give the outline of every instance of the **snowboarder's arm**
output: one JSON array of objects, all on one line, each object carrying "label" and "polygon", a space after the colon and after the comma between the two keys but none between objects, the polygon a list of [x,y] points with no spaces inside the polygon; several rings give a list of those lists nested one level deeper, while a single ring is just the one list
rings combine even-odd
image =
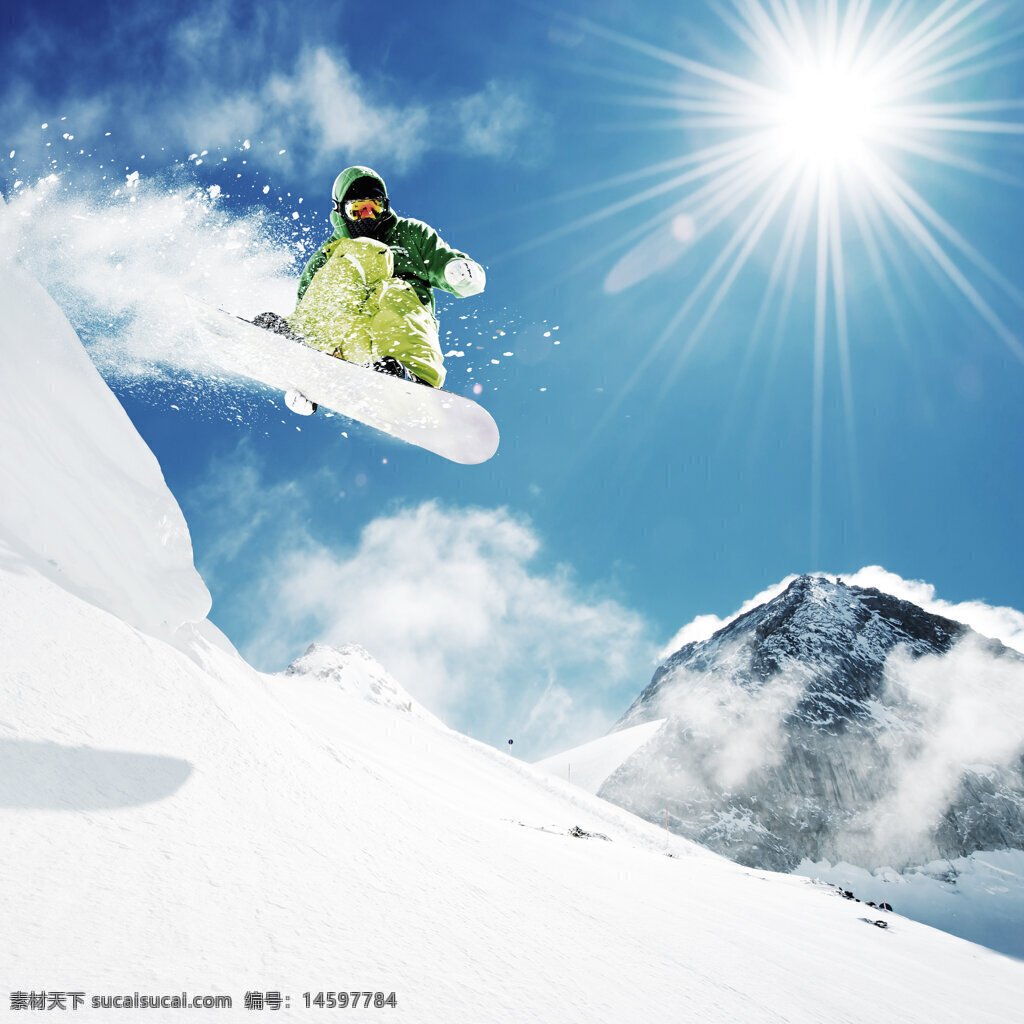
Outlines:
[{"label": "snowboarder's arm", "polygon": [[431,286],[442,289],[459,297],[466,297],[482,292],[485,284],[485,273],[482,267],[466,254],[447,245],[434,229],[422,222],[416,222],[418,250],[424,269],[424,276]]}]

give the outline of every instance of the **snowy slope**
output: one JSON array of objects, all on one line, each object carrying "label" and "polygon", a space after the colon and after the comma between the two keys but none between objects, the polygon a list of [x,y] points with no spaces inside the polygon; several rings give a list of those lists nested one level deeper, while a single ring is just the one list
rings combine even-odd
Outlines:
[{"label": "snowy slope", "polygon": [[[30,566],[72,592],[145,631],[168,636],[184,622],[204,619],[211,603],[207,589],[192,564],[191,540],[181,511],[165,485],[159,465],[91,363],[70,324],[45,290],[8,255],[0,250],[0,357],[3,367],[0,386],[0,564],[11,569]],[[0,199],[0,221],[9,214]]]},{"label": "snowy slope", "polygon": [[[0,956],[9,990],[229,994],[240,1017],[246,990],[280,990],[298,1003],[306,990],[395,990],[400,1004],[392,1020],[468,1022],[681,1020],[686,1021],[875,1021],[881,1004],[889,1021],[1006,1022],[1016,1013],[1024,966],[895,915],[884,932],[869,923],[881,915],[804,879],[742,869],[502,754],[399,708],[371,703],[309,673],[262,678],[231,654],[199,642],[194,660],[32,574],[0,574],[6,689],[1,755],[8,791],[0,814],[5,884]],[[567,835],[577,825],[592,838]]]},{"label": "snowy slope", "polygon": [[286,669],[285,674],[298,682],[308,677],[325,680],[348,695],[385,707],[389,707],[437,722],[436,718],[414,700],[408,693],[364,648],[357,644],[347,644],[340,648],[314,643]]},{"label": "snowy slope", "polygon": [[969,857],[938,861],[902,873],[889,869],[871,871],[848,864],[802,861],[794,873],[829,882],[854,892],[861,899],[888,903],[901,914],[1024,960],[1024,850],[998,850],[974,853]]},{"label": "snowy slope", "polygon": [[[83,373],[70,383],[82,463],[95,468],[90,491],[34,495],[41,526],[7,516],[5,537],[19,553],[0,562],[0,835],[3,857],[0,963],[7,992],[85,992],[88,998],[128,994],[227,994],[234,1004],[216,1017],[253,1019],[245,994],[275,990],[290,998],[292,1018],[317,1017],[301,1001],[304,991],[395,991],[398,1008],[364,1011],[394,1021],[509,1023],[634,1021],[855,1022],[916,1022],[1003,1022],[1014,1019],[1024,981],[1024,965],[897,916],[884,931],[871,923],[879,914],[806,879],[741,868],[487,746],[450,731],[421,709],[363,651],[314,648],[284,674],[260,676],[200,623],[167,641],[147,631],[157,612],[167,624],[202,607],[184,533],[168,544],[152,509],[173,509],[173,500],[137,455],[140,442],[99,379]],[[5,443],[31,450],[40,479],[60,484],[65,422],[29,416],[5,421]],[[67,499],[81,560],[48,564],[45,552],[61,551],[61,519],[48,501]],[[140,572],[113,560],[106,516],[115,514]],[[53,341],[58,362],[77,360],[74,339],[62,330]],[[103,460],[111,451],[128,452],[128,471]],[[171,1008],[124,1019],[178,1019]],[[102,1017],[87,1004],[75,1017]],[[149,612],[133,618],[132,598]]]},{"label": "snowy slope", "polygon": [[657,733],[666,719],[657,720],[618,730],[607,735],[536,762],[535,767],[551,775],[569,781],[590,793],[597,793],[604,781],[615,772],[617,768],[635,753]]}]

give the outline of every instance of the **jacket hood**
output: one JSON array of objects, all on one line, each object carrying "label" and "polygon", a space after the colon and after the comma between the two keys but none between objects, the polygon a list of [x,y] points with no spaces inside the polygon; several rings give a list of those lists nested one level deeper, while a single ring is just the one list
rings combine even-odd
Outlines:
[{"label": "jacket hood", "polygon": [[[387,197],[387,187],[382,177],[370,167],[356,165],[347,168],[339,174],[335,180],[332,192],[332,200],[343,200],[349,188],[358,178],[369,178],[377,181]],[[344,217],[332,209],[330,219],[336,237],[351,237]],[[386,225],[394,218],[394,214],[390,210],[381,221]]]}]

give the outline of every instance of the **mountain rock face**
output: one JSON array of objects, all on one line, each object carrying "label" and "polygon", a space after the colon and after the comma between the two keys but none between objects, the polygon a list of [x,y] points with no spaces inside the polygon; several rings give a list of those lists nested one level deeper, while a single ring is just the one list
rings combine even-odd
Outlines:
[{"label": "mountain rock face", "polygon": [[665,717],[665,725],[603,783],[599,795],[744,864],[789,872],[804,859],[901,868],[993,849],[1024,849],[1024,658],[997,642],[891,595],[805,575],[774,599],[733,620],[707,640],[688,644],[667,658],[615,729]]}]

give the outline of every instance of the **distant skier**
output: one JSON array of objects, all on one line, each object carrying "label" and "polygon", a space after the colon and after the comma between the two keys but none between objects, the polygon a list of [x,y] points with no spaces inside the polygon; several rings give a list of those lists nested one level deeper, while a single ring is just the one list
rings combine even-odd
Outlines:
[{"label": "distant skier", "polygon": [[[352,166],[337,176],[332,191],[334,207],[330,219],[335,231],[306,264],[299,283],[297,308],[287,319],[271,312],[260,314],[254,322],[263,327],[301,339],[310,346],[374,369],[440,388],[445,377],[432,288],[440,288],[462,298],[484,291],[485,270],[465,254],[448,246],[433,228],[421,221],[400,216],[391,209],[385,181],[369,167]],[[315,410],[314,404],[293,393],[287,397],[290,409],[307,414]]]}]

